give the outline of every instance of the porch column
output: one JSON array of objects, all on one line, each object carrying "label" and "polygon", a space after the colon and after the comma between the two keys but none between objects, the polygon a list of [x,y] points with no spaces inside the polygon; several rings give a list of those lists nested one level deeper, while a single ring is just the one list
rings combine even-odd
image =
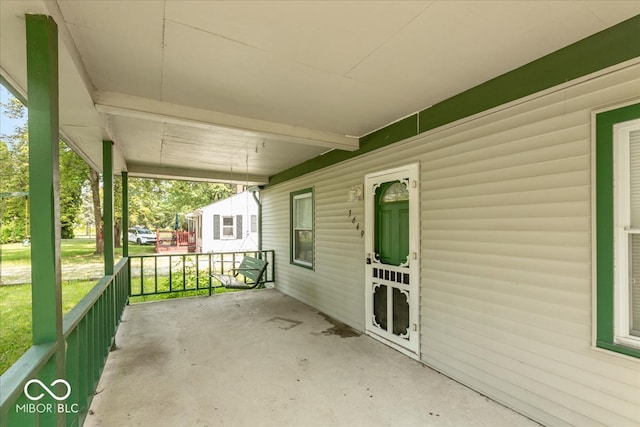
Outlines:
[{"label": "porch column", "polygon": [[43,15],[26,15],[27,58],[29,157],[29,170],[31,257],[33,345],[54,342],[62,339],[61,282],[60,249],[59,172],[58,62],[57,25],[51,17]]},{"label": "porch column", "polygon": [[[26,14],[25,18],[27,55],[29,176],[31,255],[32,311],[32,340],[34,346],[56,343],[55,356],[41,369],[40,377],[49,385],[54,379],[65,378],[65,345],[62,330],[61,275],[59,181],[59,157],[58,56],[58,36],[56,22],[50,16]],[[40,415],[39,420],[42,425],[65,425],[65,414],[48,413]],[[42,402],[56,403],[46,396]]]},{"label": "porch column", "polygon": [[105,275],[112,275],[114,272],[114,225],[113,169],[113,150],[111,141],[103,141],[103,185],[104,207],[103,216],[104,238],[104,255]]},{"label": "porch column", "polygon": [[128,232],[129,224],[128,209],[129,211],[128,202],[128,172],[124,171],[122,173],[122,239],[123,257],[129,257]]}]

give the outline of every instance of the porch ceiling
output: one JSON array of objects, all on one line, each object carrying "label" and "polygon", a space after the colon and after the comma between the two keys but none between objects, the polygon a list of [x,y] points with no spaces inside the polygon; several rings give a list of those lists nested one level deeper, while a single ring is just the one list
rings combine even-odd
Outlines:
[{"label": "porch ceiling", "polygon": [[121,1],[5,1],[0,1],[0,73],[17,90],[26,93],[25,13],[51,14],[59,25],[61,130],[65,139],[96,169],[101,170],[101,139],[113,139],[116,150],[115,170],[128,170],[131,176],[143,176],[264,183],[269,176],[333,149],[355,150],[359,137],[640,13],[640,2],[624,1],[485,1],[281,2]]}]

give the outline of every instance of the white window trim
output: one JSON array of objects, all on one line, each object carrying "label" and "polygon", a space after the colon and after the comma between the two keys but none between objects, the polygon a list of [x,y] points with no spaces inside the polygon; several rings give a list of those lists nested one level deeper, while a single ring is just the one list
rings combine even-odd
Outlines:
[{"label": "white window trim", "polygon": [[250,222],[249,227],[250,233],[257,233],[258,229],[258,225],[257,216],[256,214],[252,214],[249,216],[249,220]]},{"label": "white window trim", "polygon": [[[303,199],[308,198],[312,200],[312,205],[313,207],[313,201],[312,197],[314,192],[310,191],[304,193],[293,196],[293,225],[292,229],[294,233],[299,230],[304,231],[310,231],[313,235],[313,210],[311,221],[312,225],[311,228],[302,228],[296,227],[295,218],[297,218],[297,201]],[[293,251],[292,258],[294,263],[300,265],[311,268],[313,268],[313,262],[309,262],[301,259],[295,258],[295,254],[297,253],[296,246],[296,242],[295,235],[291,236],[293,240]]]},{"label": "white window trim", "polygon": [[[222,215],[220,217],[220,239],[223,240],[235,240],[236,238],[236,216]],[[232,234],[230,235],[225,235],[224,233],[224,229],[231,227],[232,229]],[[231,218],[232,220],[232,225],[224,225],[224,222],[225,218]]]},{"label": "white window trim", "polygon": [[631,221],[630,192],[630,132],[640,128],[640,119],[617,124],[613,126],[614,138],[614,219],[614,281],[614,343],[640,349],[640,337],[630,335],[631,316],[630,305],[630,263],[629,258],[630,236],[634,234],[640,234],[640,229],[632,229],[630,225]]}]

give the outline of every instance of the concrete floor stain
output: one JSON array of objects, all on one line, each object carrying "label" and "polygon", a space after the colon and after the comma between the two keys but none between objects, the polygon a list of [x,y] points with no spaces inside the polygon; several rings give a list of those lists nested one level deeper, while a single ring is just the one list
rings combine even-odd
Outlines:
[{"label": "concrete floor stain", "polygon": [[274,317],[270,319],[266,322],[275,322],[279,324],[279,328],[284,330],[288,330],[303,323],[303,322],[295,320],[285,318],[281,317]]},{"label": "concrete floor stain", "polygon": [[345,324],[334,319],[322,313],[319,313],[325,320],[335,326],[332,327],[321,332],[324,335],[336,335],[342,338],[358,337],[361,335],[359,332]]}]

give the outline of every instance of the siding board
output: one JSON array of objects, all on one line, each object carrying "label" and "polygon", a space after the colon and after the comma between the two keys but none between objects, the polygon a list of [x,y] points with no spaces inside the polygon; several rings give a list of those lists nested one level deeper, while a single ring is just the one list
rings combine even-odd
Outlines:
[{"label": "siding board", "polygon": [[524,243],[529,247],[535,249],[540,245],[548,247],[549,242],[554,242],[554,247],[562,249],[568,247],[585,248],[590,250],[591,237],[589,233],[584,232],[560,231],[551,232],[535,231],[483,230],[429,230],[422,233],[423,245],[427,245],[429,241],[448,240],[453,242],[458,241],[465,241],[495,243],[512,244]]},{"label": "siding board", "polygon": [[[551,149],[551,152],[567,151],[573,155],[572,147],[563,144],[578,144],[583,143],[584,135],[589,133],[588,122],[581,120],[580,125],[567,129],[555,130],[546,134],[538,134],[520,139],[509,138],[509,134],[503,135],[499,138],[493,135],[459,144],[455,146],[456,150],[442,148],[438,153],[441,157],[431,160],[425,164],[430,169],[437,170],[464,164],[474,164],[512,155],[533,159],[537,156],[547,156],[551,153],[547,149]],[[582,148],[588,151],[589,146]],[[478,148],[481,143],[484,147]],[[473,151],[468,149],[474,147]]]},{"label": "siding board", "polygon": [[[546,369],[557,375],[585,384],[630,403],[638,403],[633,391],[637,392],[636,378],[625,376],[622,369],[613,369],[606,371],[596,370],[590,360],[584,357],[581,351],[574,351],[572,347],[564,348],[548,342],[545,338],[550,332],[544,329],[545,321],[541,316],[521,321],[507,320],[498,312],[488,315],[486,325],[481,325],[476,322],[474,313],[459,307],[451,308],[435,302],[431,306],[437,316],[441,318],[440,324],[452,324],[480,335],[485,335],[488,328],[492,338],[509,347],[501,351],[505,353],[512,352],[520,358],[536,360],[535,365],[542,369]],[[550,331],[558,341],[563,343],[567,330]],[[547,359],[554,360],[555,364],[547,366]],[[503,323],[507,327],[500,327]],[[544,339],[535,339],[536,336]],[[530,332],[533,338],[529,337]]]},{"label": "siding board", "polygon": [[545,231],[579,231],[586,232],[585,227],[590,227],[590,218],[582,216],[578,217],[567,216],[560,218],[535,218],[535,221],[527,217],[511,218],[507,217],[503,218],[485,218],[471,219],[467,218],[457,219],[445,219],[429,220],[423,217],[422,222],[423,228],[447,230],[492,230]]},{"label": "siding board", "polygon": [[[517,318],[517,325],[525,324],[527,319],[532,323],[528,324],[538,329],[545,329],[545,334],[552,333],[557,334],[561,330],[566,331],[558,342],[563,347],[573,345],[580,349],[584,348],[583,339],[588,336],[588,327],[584,326],[585,316],[589,316],[589,310],[567,309],[565,305],[559,303],[551,304],[539,304],[539,301],[544,301],[544,294],[550,291],[543,292],[530,286],[515,286],[507,282],[492,284],[492,287],[480,290],[476,287],[457,283],[453,279],[459,276],[451,276],[447,277],[440,272],[434,272],[433,277],[430,298],[436,295],[442,299],[446,299],[451,308],[457,308],[471,312],[476,316],[488,310],[492,310],[494,315],[508,321],[515,314],[514,310],[520,312],[521,318]],[[489,323],[488,317],[482,316],[482,324]],[[489,328],[494,334],[493,328],[500,325],[493,325]],[[534,303],[536,308],[529,308]],[[526,338],[532,340],[533,335]],[[575,340],[576,335],[581,338]],[[518,332],[523,332],[521,327]]]},{"label": "siding board", "polygon": [[[452,338],[447,334],[433,332],[433,338],[439,341],[447,354],[457,354],[459,364],[474,363],[486,376],[503,378],[510,384],[517,381],[520,385],[519,395],[525,395],[527,399],[539,399],[545,401],[543,405],[548,405],[552,402],[556,402],[565,408],[564,418],[570,425],[579,426],[601,426],[632,427],[637,426],[636,419],[637,406],[623,401],[584,386],[577,388],[575,383],[544,371],[538,370],[497,353],[487,351],[486,348],[471,344],[461,338]],[[616,402],[610,406],[604,406],[603,401]],[[459,335],[465,337],[464,331]],[[524,376],[518,372],[525,372]],[[577,393],[584,394],[578,397]]]},{"label": "siding board", "polygon": [[574,187],[559,187],[540,190],[533,190],[513,191],[502,193],[498,193],[483,195],[471,195],[464,197],[453,197],[430,201],[428,207],[422,208],[431,210],[451,208],[485,207],[498,206],[506,206],[518,204],[533,203],[551,203],[571,201],[590,201],[590,192],[591,190],[589,186],[576,186]]},{"label": "siding board", "polygon": [[585,247],[580,250],[570,250],[565,246],[558,247],[550,244],[544,245],[532,245],[525,240],[517,244],[500,242],[496,243],[484,241],[462,241],[429,239],[422,244],[422,249],[440,250],[450,252],[480,254],[486,254],[492,256],[521,258],[544,262],[547,261],[582,263],[590,268],[589,262],[591,255],[591,251],[589,247]]},{"label": "siding board", "polygon": [[548,173],[551,165],[547,164],[545,170],[548,174],[542,175],[503,180],[491,182],[474,183],[454,187],[436,188],[422,188],[422,196],[424,200],[428,200],[428,207],[442,199],[476,196],[496,196],[502,194],[508,194],[515,191],[521,191],[552,190],[558,188],[558,182],[565,184],[560,188],[568,188],[589,185],[590,179],[590,174],[588,170],[581,170],[557,173]]},{"label": "siding board", "polygon": [[[601,405],[602,400],[614,396],[618,398],[615,410],[619,415],[632,414],[637,408],[634,403],[627,400],[627,395],[633,395],[634,387],[620,387],[617,383],[609,381],[605,376],[588,373],[567,363],[554,364],[552,370],[547,367],[547,357],[541,357],[529,351],[523,352],[499,339],[489,339],[493,352],[485,347],[475,346],[471,351],[487,362],[514,372],[518,371],[518,364],[527,365],[525,377],[528,383],[520,383],[528,389],[538,389],[543,390],[543,397],[553,393],[573,391],[577,377],[583,380],[581,385],[585,388],[586,402],[575,402],[570,406],[579,408],[581,415],[592,411],[592,415],[597,415],[604,409]],[[477,341],[477,334],[461,327],[460,342]],[[442,331],[438,334],[434,333],[434,338],[444,339],[447,334]],[[600,421],[607,422],[605,418],[600,415]],[[631,421],[627,419],[627,424]]]},{"label": "siding board", "polygon": [[430,177],[423,169],[423,176],[422,181],[426,187],[422,190],[441,189],[451,189],[452,187],[467,186],[480,186],[487,183],[504,183],[508,185],[514,181],[518,182],[524,178],[533,178],[540,177],[542,169],[545,175],[560,175],[566,173],[570,173],[590,170],[590,156],[584,155],[562,159],[552,159],[547,161],[542,164],[528,164],[487,171],[478,173],[464,173],[458,176]]},{"label": "siding board", "polygon": [[[286,293],[358,329],[364,330],[364,239],[359,235],[366,223],[363,201],[347,202],[347,190],[363,183],[365,174],[420,161],[421,294],[420,299],[421,361],[546,425],[615,426],[640,425],[640,361],[592,348],[591,145],[591,115],[594,110],[640,97],[640,64],[635,64],[470,118],[268,188],[263,194],[263,247],[276,250],[276,286]],[[316,239],[314,272],[289,264],[289,192],[314,186]]]}]

